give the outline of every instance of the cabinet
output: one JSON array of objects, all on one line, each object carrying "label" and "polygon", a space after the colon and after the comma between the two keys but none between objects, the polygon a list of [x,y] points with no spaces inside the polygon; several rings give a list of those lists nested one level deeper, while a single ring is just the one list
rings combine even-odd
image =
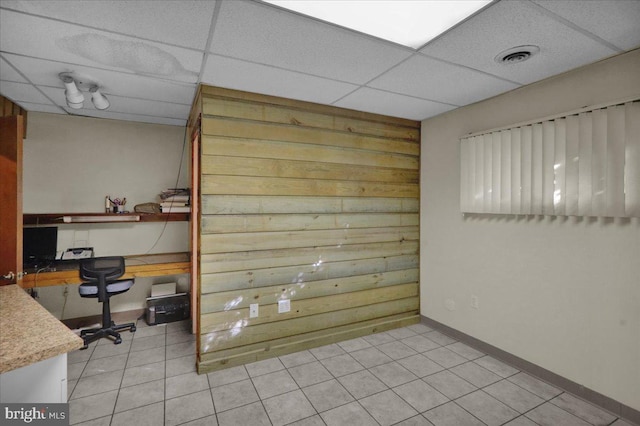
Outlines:
[{"label": "cabinet", "polygon": [[2,329],[0,336],[0,403],[63,403],[67,401],[67,353],[82,347],[83,343],[82,339],[66,327],[17,285],[0,286],[0,322]]},{"label": "cabinet", "polygon": [[4,373],[0,374],[0,402],[5,403],[67,403],[67,352],[63,354],[50,358]]}]

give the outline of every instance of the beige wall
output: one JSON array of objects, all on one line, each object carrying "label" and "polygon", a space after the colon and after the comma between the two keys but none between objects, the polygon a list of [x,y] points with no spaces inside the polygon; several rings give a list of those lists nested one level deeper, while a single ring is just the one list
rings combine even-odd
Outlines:
[{"label": "beige wall", "polygon": [[[640,51],[634,51],[422,122],[421,197],[421,314],[527,360],[636,409],[640,409],[640,230],[640,220],[610,220],[587,218],[490,216],[462,216],[459,207],[459,138],[466,134],[578,109],[582,107],[640,95]],[[471,296],[478,296],[479,310],[471,307]]]},{"label": "beige wall", "polygon": [[[23,181],[23,208],[26,213],[103,212],[105,195],[127,198],[127,204],[132,210],[135,204],[154,201],[162,189],[175,186],[183,147],[184,127],[41,113],[29,113],[28,132],[24,144]],[[94,247],[96,256],[175,252],[185,252],[189,250],[188,222],[169,222],[165,228],[163,223],[71,224],[58,226],[58,252],[73,247]],[[73,318],[101,313],[101,307],[95,300],[79,299],[76,286],[69,286],[69,295],[65,306],[64,286],[41,288],[39,302],[60,318],[64,305],[64,318]],[[126,294],[112,299],[113,312],[142,308],[153,282],[178,281],[183,288],[188,288],[187,276],[137,279],[134,288]],[[188,166],[189,146],[187,142],[178,184],[186,187],[189,174]]]}]

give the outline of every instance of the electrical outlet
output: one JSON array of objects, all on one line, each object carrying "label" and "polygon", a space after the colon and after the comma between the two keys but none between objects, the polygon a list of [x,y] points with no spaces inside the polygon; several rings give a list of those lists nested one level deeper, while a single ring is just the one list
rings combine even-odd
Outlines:
[{"label": "electrical outlet", "polygon": [[258,304],[250,304],[250,318],[257,318],[259,314],[259,309]]},{"label": "electrical outlet", "polygon": [[479,300],[478,296],[472,295],[471,298],[471,307],[475,309],[479,309]]},{"label": "electrical outlet", "polygon": [[278,303],[278,313],[285,313],[290,311],[290,301],[289,299],[285,299],[283,300],[279,300]]}]

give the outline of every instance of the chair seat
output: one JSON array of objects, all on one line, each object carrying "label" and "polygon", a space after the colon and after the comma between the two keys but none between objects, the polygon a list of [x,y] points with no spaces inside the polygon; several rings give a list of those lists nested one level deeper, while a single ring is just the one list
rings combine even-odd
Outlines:
[{"label": "chair seat", "polygon": [[[134,279],[127,279],[123,280],[118,280],[108,284],[106,288],[109,295],[118,294],[124,292],[128,290],[132,287],[134,283]],[[98,285],[93,283],[84,283],[79,286],[79,293],[81,297],[98,297]]]}]

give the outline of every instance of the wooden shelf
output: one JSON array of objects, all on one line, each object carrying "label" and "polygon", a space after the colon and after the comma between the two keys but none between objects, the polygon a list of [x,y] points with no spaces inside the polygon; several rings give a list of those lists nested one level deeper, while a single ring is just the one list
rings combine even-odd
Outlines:
[{"label": "wooden shelf", "polygon": [[[138,255],[125,256],[126,271],[122,278],[129,278],[150,277],[190,273],[190,257],[189,253],[168,253],[164,254]],[[80,284],[79,274],[77,266],[74,268],[61,270],[57,270],[52,272],[30,273],[24,276],[20,284],[22,288],[43,287],[70,284]]]},{"label": "wooden shelf", "polygon": [[[125,223],[148,222],[183,221],[190,221],[190,213],[161,213],[157,214],[149,213],[140,213],[132,212],[123,214],[109,213],[25,213],[23,216],[23,225],[30,225],[66,224],[77,223]],[[82,221],[73,221],[73,218],[82,218]],[[65,221],[65,218],[71,218],[71,222]]]}]

